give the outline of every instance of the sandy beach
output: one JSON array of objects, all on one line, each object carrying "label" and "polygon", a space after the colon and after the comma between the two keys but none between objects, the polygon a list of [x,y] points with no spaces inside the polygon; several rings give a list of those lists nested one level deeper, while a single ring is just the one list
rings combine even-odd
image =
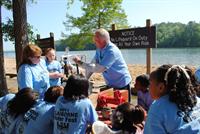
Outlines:
[{"label": "sandy beach", "polygon": [[[141,74],[145,74],[146,72],[146,67],[145,65],[131,64],[132,65],[128,65],[129,70],[133,80],[132,83],[132,88],[134,85],[134,81],[136,77],[137,76]],[[12,73],[16,74],[16,62],[14,58],[6,58],[4,59],[5,65],[5,69],[6,73]],[[104,81],[104,80],[101,74],[98,74],[96,73],[92,75],[91,79],[93,82],[95,87],[97,87],[105,84]],[[17,79],[16,77],[10,78],[9,76],[5,77],[7,78],[7,84],[10,92],[16,91],[17,87]],[[159,66],[152,65],[151,71],[152,70],[153,70],[157,67]],[[191,68],[195,69],[194,67]]]},{"label": "sandy beach", "polygon": [[[128,65],[129,70],[133,79],[133,83],[135,78],[135,77],[141,74],[147,73],[146,72],[146,66],[144,65]],[[4,58],[5,65],[5,69],[6,73],[12,73],[16,74],[16,62],[14,58]],[[16,77],[10,78],[9,76],[5,77],[7,78],[7,83],[9,90],[9,91],[14,92],[12,91],[17,89],[17,79]],[[91,79],[94,83],[94,86],[99,86],[104,84],[104,80],[101,74],[95,74],[93,75],[92,75]],[[152,66],[152,70],[156,68],[158,66]]]},{"label": "sandy beach", "polygon": [[[93,95],[92,93],[89,97],[96,108],[98,94],[100,87],[105,84],[104,80],[101,74],[94,73],[96,74],[93,74],[90,80],[91,80],[93,84],[94,82],[93,87]],[[146,66],[142,65],[128,65],[129,70],[133,79],[132,83],[132,87],[134,87],[134,81],[135,77],[141,74],[147,73],[146,72]],[[12,73],[16,74],[16,63],[15,59],[11,58],[4,58],[5,66],[5,72],[8,73]],[[11,78],[8,76],[6,76],[7,83],[8,89],[10,93],[16,93],[18,91],[17,78],[15,77]],[[135,95],[134,97],[133,95],[132,103],[136,103]],[[156,68],[156,66],[152,66],[152,70]]]}]

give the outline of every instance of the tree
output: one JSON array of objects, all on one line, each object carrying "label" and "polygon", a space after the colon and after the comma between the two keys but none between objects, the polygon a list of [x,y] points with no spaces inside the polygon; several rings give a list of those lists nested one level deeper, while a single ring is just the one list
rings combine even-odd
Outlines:
[{"label": "tree", "polygon": [[[72,16],[67,13],[67,20],[64,24],[66,28],[66,30],[70,30],[70,31],[76,28],[80,31],[78,35],[75,39],[74,37],[75,36],[64,36],[68,38],[74,38],[74,43],[78,39],[83,38],[82,42],[85,42],[92,43],[87,41],[91,40],[90,41],[92,40],[92,34],[96,29],[100,28],[104,28],[110,30],[111,23],[112,24],[117,24],[118,28],[129,28],[128,23],[126,17],[127,17],[124,11],[121,6],[122,0],[79,0],[84,4],[81,8],[84,14],[80,17],[74,17]],[[71,0],[73,1],[68,1],[69,9],[73,2],[75,1]],[[70,45],[75,47],[80,45],[84,45],[80,43],[77,44],[73,44]]]},{"label": "tree", "polygon": [[[7,22],[2,23],[3,36],[5,41],[9,41],[8,40],[12,42],[16,41],[15,40],[14,27],[14,23],[13,19],[9,18],[8,17]],[[29,41],[34,42],[36,41],[36,34],[34,34],[33,30],[33,26],[28,23],[27,24],[27,32]],[[1,0],[2,2],[2,4],[6,9],[11,10],[12,10],[13,6],[12,5],[12,0]],[[31,3],[35,3],[35,0],[27,0],[28,4],[29,2]]]},{"label": "tree", "polygon": [[170,48],[174,47],[178,48],[183,47],[200,47],[200,23],[197,23],[193,21],[191,21],[187,23],[189,24],[175,23],[169,23],[171,22],[165,23],[161,23],[156,25],[157,27],[157,41],[158,47],[170,47]]},{"label": "tree", "polygon": [[[3,36],[5,41],[9,41],[8,40],[14,43],[15,39],[14,34],[14,21],[12,19],[8,18],[7,21],[8,22],[2,23]],[[29,42],[36,42],[36,35],[33,31],[33,26],[28,23],[27,24],[28,36]]]},{"label": "tree", "polygon": [[[33,33],[31,29],[32,28],[29,24],[27,27],[27,20],[26,5],[26,1],[28,0],[1,0],[4,6],[8,9],[13,9],[13,21],[10,19],[8,19],[7,24],[3,24],[3,31],[5,38],[5,40],[15,41],[15,45],[16,63],[16,67],[17,69],[21,61],[22,55],[23,47],[28,44],[28,32],[30,33],[29,35],[32,39],[33,35]],[[29,0],[32,1],[33,3],[33,0]]]},{"label": "tree", "polygon": [[5,95],[8,91],[7,86],[5,73],[4,62],[4,56],[3,51],[4,53],[3,48],[3,41],[2,26],[2,22],[1,9],[2,3],[0,0],[0,96],[1,96]]},{"label": "tree", "polygon": [[22,53],[23,49],[28,43],[27,25],[27,19],[26,4],[26,0],[12,0],[13,8],[13,12],[14,28],[15,45],[16,57],[16,64],[17,68],[18,68],[22,58]]}]

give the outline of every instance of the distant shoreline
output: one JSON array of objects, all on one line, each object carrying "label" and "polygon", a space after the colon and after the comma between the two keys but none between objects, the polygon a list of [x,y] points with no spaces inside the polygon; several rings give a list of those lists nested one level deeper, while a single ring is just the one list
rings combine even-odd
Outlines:
[{"label": "distant shoreline", "polygon": [[[200,65],[199,61],[193,59],[200,59],[200,53],[199,55],[200,49],[200,48],[175,48],[171,49],[167,48],[153,48],[152,51],[152,65],[157,65],[168,64],[168,63],[172,64],[176,64],[199,67]],[[121,51],[124,58],[127,64],[133,64],[146,65],[146,49],[122,49]],[[66,54],[73,55],[79,54],[80,55],[85,55],[86,57],[86,62],[90,62],[95,54],[95,51],[93,50],[91,51],[70,51],[67,53],[64,51],[58,51],[56,52],[57,58],[60,62],[61,58],[61,56]],[[8,52],[4,52],[4,57],[7,58],[15,58],[15,52],[13,51],[6,51]]]}]

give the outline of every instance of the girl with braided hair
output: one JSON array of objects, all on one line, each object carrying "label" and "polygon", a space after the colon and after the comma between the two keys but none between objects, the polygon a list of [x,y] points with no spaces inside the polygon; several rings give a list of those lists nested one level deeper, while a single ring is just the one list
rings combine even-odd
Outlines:
[{"label": "girl with braided hair", "polygon": [[150,74],[150,91],[151,97],[155,100],[151,106],[149,111],[145,125],[144,132],[146,134],[168,134],[166,133],[175,134],[196,134],[200,133],[200,100],[197,96],[191,81],[191,77],[190,76],[184,67],[177,65],[162,65]]}]

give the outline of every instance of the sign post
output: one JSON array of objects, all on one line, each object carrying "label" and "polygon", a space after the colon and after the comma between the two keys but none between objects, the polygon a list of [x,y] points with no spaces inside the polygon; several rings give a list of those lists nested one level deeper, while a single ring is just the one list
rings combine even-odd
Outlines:
[{"label": "sign post", "polygon": [[[147,48],[146,51],[146,60],[147,72],[145,73],[150,74],[151,72],[151,62],[152,52],[152,48]],[[151,27],[151,20],[149,19],[146,20],[146,25],[147,29]]]},{"label": "sign post", "polygon": [[151,62],[152,48],[155,48],[156,46],[156,28],[155,26],[151,26],[151,22],[148,18],[148,20],[146,20],[146,27],[137,28],[125,29],[120,30],[116,30],[116,26],[114,23],[112,26],[112,31],[109,31],[110,36],[110,40],[121,49],[127,48],[126,49],[142,48],[146,48],[146,58],[147,74],[150,74],[151,70]]}]

